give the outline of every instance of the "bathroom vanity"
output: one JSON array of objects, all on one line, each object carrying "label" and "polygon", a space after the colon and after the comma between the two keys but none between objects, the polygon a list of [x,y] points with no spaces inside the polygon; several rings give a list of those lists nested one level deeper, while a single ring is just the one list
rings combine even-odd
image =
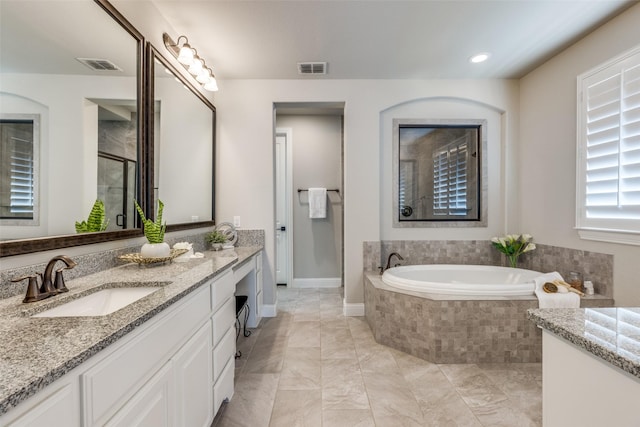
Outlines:
[{"label": "bathroom vanity", "polygon": [[[31,304],[22,304],[22,296],[0,300],[0,411],[0,426],[88,426],[175,425],[208,427],[224,400],[233,396],[235,340],[235,297],[237,284],[255,305],[261,299],[261,247],[241,247],[230,250],[205,253],[205,258],[147,268],[129,264],[68,281],[69,293]],[[84,317],[31,317],[63,301],[100,289],[120,286],[152,286],[159,289],[109,315]],[[252,321],[255,326],[259,320],[259,310],[255,309]]]},{"label": "bathroom vanity", "polygon": [[640,395],[640,308],[619,308],[545,309],[528,310],[528,317],[543,329],[543,425],[547,427],[580,426],[585,427],[598,426],[634,427],[640,425],[638,406]]}]

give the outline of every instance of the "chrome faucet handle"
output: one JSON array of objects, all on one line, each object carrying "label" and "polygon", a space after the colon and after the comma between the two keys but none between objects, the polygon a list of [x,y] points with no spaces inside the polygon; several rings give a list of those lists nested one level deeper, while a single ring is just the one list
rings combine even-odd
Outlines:
[{"label": "chrome faucet handle", "polygon": [[17,278],[11,279],[11,282],[17,283],[23,280],[28,279],[28,284],[26,294],[23,303],[28,303],[42,300],[50,296],[49,294],[44,294],[40,292],[38,280],[38,274],[32,274]]}]

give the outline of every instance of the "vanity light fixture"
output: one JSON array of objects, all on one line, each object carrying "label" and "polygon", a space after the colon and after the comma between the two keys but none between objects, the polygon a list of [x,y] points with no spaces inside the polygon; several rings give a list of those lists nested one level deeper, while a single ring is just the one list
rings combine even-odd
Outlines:
[{"label": "vanity light fixture", "polygon": [[472,63],[480,63],[486,61],[490,56],[490,54],[485,52],[481,53],[479,53],[469,58],[469,61]]},{"label": "vanity light fixture", "polygon": [[[187,70],[198,82],[202,84],[204,89],[210,91],[217,91],[218,88],[216,80],[211,68],[207,66],[205,60],[199,57],[196,50],[189,45],[187,37],[181,34],[175,43],[167,33],[163,33],[163,40],[166,48]],[[182,45],[179,44],[182,39],[185,39]]]}]

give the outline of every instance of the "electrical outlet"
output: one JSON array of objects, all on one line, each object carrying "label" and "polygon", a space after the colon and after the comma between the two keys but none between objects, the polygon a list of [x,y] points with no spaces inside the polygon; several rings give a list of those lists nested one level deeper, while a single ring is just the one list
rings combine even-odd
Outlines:
[{"label": "electrical outlet", "polygon": [[236,228],[241,226],[240,216],[234,216],[233,219],[233,224]]}]

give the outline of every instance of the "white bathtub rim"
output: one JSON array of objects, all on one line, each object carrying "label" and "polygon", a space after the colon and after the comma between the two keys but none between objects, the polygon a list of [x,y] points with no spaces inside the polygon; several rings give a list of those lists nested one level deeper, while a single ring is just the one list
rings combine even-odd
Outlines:
[{"label": "white bathtub rim", "polygon": [[432,295],[441,295],[463,297],[506,297],[535,297],[534,293],[535,285],[532,280],[521,284],[499,284],[457,283],[454,288],[448,283],[429,282],[427,287],[422,281],[393,276],[393,273],[399,270],[410,271],[415,270],[434,269],[439,270],[450,269],[454,266],[468,271],[484,271],[495,270],[509,272],[516,270],[525,274],[534,276],[544,274],[537,271],[507,267],[482,265],[431,264],[394,267],[385,271],[380,281],[392,290],[401,290],[417,292],[421,294]]}]

